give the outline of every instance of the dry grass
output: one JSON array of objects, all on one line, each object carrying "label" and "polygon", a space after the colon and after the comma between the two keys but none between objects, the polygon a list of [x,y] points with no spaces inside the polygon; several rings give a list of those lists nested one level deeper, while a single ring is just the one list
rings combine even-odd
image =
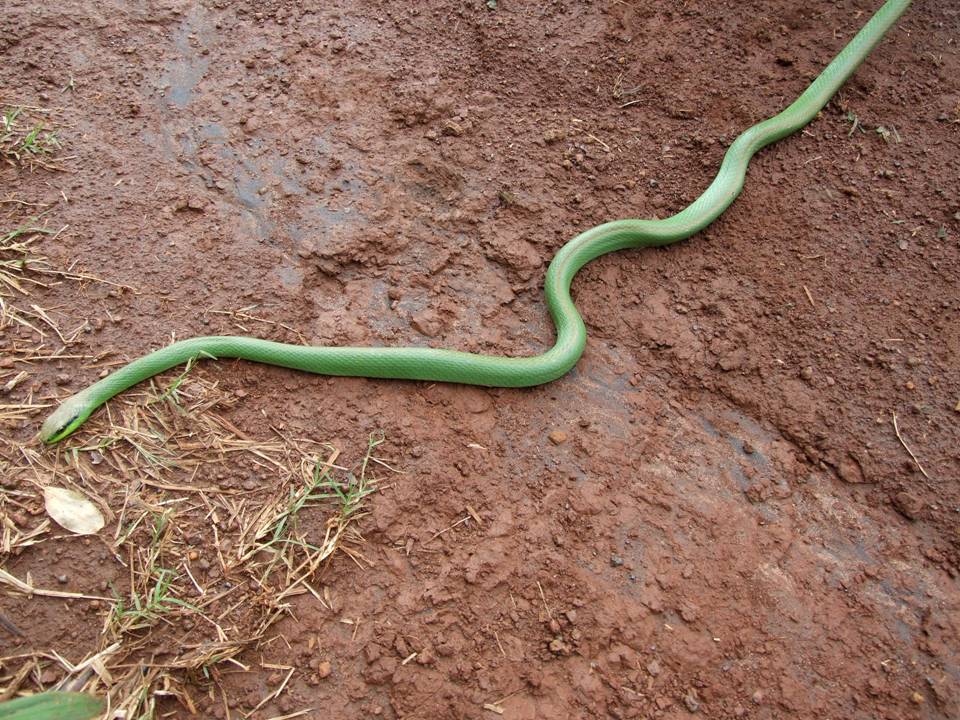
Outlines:
[{"label": "dry grass", "polygon": [[[81,689],[109,696],[112,708],[125,710],[127,717],[150,717],[160,697],[175,697],[189,712],[197,704],[187,688],[216,683],[221,665],[246,670],[240,654],[259,648],[271,626],[291,612],[290,598],[308,592],[326,607],[330,596],[314,580],[325,563],[339,551],[365,568],[358,522],[365,514],[364,501],[378,486],[371,470],[391,467],[375,456],[383,436],[373,436],[354,470],[336,464],[340,451],[312,439],[291,437],[272,427],[273,438],[258,440],[246,436],[222,415],[235,402],[214,383],[188,369],[116,400],[62,450],[21,446],[18,460],[5,448],[24,506],[38,503],[39,488],[54,478],[85,493],[112,522],[112,538],[104,537],[115,559],[125,567],[127,578],[104,593],[100,646],[75,668],[57,659],[67,676],[63,687],[82,677]],[[30,530],[12,525],[3,551],[21,553],[49,537],[50,524]],[[237,484],[238,470],[256,478]],[[24,661],[43,664],[42,657]]]},{"label": "dry grass", "polygon": [[123,289],[131,289],[70,268],[64,269],[53,266],[47,257],[39,253],[36,248],[41,242],[52,243],[67,229],[66,225],[55,231],[45,226],[44,212],[28,218],[17,217],[16,211],[22,208],[18,201],[9,198],[0,202],[0,206],[13,206],[14,211],[5,217],[14,229],[0,232],[0,331],[4,339],[0,354],[0,426],[21,422],[44,405],[29,397],[20,403],[11,403],[6,399],[31,376],[29,366],[51,360],[98,360],[94,357],[70,352],[86,327],[86,321],[66,329],[62,328],[55,315],[38,304],[35,295],[51,288],[54,284],[68,282],[80,285],[88,283],[103,283]]}]

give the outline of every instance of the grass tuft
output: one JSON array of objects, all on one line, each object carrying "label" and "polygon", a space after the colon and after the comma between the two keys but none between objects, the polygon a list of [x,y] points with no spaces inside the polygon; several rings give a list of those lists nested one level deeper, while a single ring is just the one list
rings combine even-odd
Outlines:
[{"label": "grass tuft", "polygon": [[62,148],[57,132],[46,128],[43,121],[28,119],[30,115],[40,111],[36,109],[28,109],[23,106],[7,107],[0,115],[0,156],[8,163],[14,166],[26,167],[32,170],[37,165],[55,170],[49,161],[53,155]]},{"label": "grass tuft", "polygon": [[[384,442],[383,433],[371,434],[356,464],[338,465],[339,449],[271,427],[267,438],[250,438],[227,418],[239,399],[191,365],[112,401],[65,444],[56,448],[0,445],[0,461],[12,477],[54,477],[77,484],[104,512],[115,531],[100,533],[119,573],[96,596],[83,595],[84,602],[98,602],[102,628],[98,643],[85,660],[73,666],[54,654],[43,657],[63,665],[70,688],[106,696],[114,717],[158,717],[181,708],[187,715],[210,716],[209,698],[222,697],[221,679],[230,672],[254,672],[277,638],[273,625],[297,612],[299,602],[316,602],[332,613],[330,561],[339,556],[366,570],[361,527],[381,472],[397,472],[378,456]],[[6,524],[1,548],[30,553],[35,542],[48,541],[49,531],[28,521]],[[16,483],[7,499],[14,508],[28,507],[39,490],[34,482]],[[285,683],[241,712],[249,716],[284,693]],[[15,662],[27,669],[23,683],[37,676],[33,654]],[[23,408],[26,423],[47,409]],[[33,602],[44,602],[46,590],[32,586]],[[26,587],[13,578],[11,588]]]}]

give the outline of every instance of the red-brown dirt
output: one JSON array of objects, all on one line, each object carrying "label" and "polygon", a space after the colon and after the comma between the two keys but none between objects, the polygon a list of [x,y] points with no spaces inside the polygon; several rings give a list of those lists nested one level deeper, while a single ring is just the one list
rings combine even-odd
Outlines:
[{"label": "red-brown dirt", "polygon": [[[338,554],[315,579],[330,592],[332,609],[303,593],[263,643],[211,677],[180,676],[201,717],[241,717],[277,687],[276,666],[295,668],[281,695],[254,713],[259,720],[313,707],[306,718],[508,718],[947,718],[960,716],[960,243],[960,6],[918,1],[813,124],[754,158],[742,196],[712,227],[679,246],[606,255],[581,271],[573,290],[590,332],[586,353],[571,375],[545,387],[511,390],[321,377],[241,362],[202,363],[194,372],[233,398],[223,415],[248,437],[270,437],[270,427],[331,442],[354,462],[374,429],[384,431],[383,455],[402,471],[373,497],[361,524],[368,569]],[[416,344],[501,354],[535,354],[553,342],[542,296],[543,270],[557,249],[580,230],[620,217],[664,217],[688,205],[709,182],[734,136],[791,101],[867,19],[879,0],[708,2],[533,2],[303,3],[164,0],[151,4],[65,0],[59,3],[9,2],[0,19],[3,103],[58,108],[61,171],[3,166],[3,197],[47,205],[44,221],[63,233],[36,246],[52,261],[137,290],[70,281],[32,289],[31,300],[67,329],[89,324],[69,353],[125,361],[181,337],[242,331],[228,312],[242,308],[272,322],[242,325],[260,337],[313,344]],[[105,607],[9,593],[0,606],[25,637],[1,634],[4,655],[54,650],[75,663],[97,649]],[[7,571],[43,586],[93,594],[126,572],[118,557],[63,534],[3,559]],[[23,369],[31,372],[0,403],[49,403],[94,382],[100,370],[81,360],[26,361],[15,349],[31,340],[29,328],[4,328],[0,386]],[[27,528],[44,518],[35,486],[7,478],[24,507]],[[43,413],[3,426],[11,441],[30,443]],[[214,571],[194,573],[205,588],[232,582]],[[187,706],[167,697],[164,717],[190,717]],[[14,202],[0,207],[9,226],[27,211]],[[164,482],[192,483],[190,474],[170,469]],[[262,487],[270,486],[269,472],[243,468]],[[107,501],[117,513],[125,495],[117,487]]]}]

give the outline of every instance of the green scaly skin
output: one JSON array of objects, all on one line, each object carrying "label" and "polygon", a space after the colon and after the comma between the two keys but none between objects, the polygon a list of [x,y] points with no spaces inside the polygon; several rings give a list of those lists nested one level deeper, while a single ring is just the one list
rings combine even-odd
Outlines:
[{"label": "green scaly skin", "polygon": [[452,382],[484,386],[521,387],[543,384],[561,377],[575,365],[585,349],[586,328],[569,294],[572,279],[583,266],[599,256],[622,249],[666,245],[688,238],[716,220],[741,192],[750,158],[759,150],[807,125],[846,81],[910,4],[910,0],[888,0],[797,100],[780,113],[749,128],[736,139],[726,152],[719,172],[705,192],[684,210],[669,218],[658,220],[625,219],[598,225],[573,238],[556,254],[545,275],[545,298],[557,331],[555,346],[534,357],[503,357],[415,347],[304,347],[245,337],[223,336],[199,337],[175,343],[138,359],[64,401],[45,421],[39,435],[46,442],[57,442],[76,430],[96,408],[123,390],[157,374],[195,358],[238,358],[328,375]]},{"label": "green scaly skin", "polygon": [[106,709],[106,702],[102,699],[85,693],[73,692],[49,691],[0,703],[0,720],[87,720],[101,716]]}]

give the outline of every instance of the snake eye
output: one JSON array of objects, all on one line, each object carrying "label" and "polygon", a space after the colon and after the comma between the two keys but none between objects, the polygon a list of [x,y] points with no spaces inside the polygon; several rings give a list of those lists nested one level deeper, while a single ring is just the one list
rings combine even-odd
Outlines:
[{"label": "snake eye", "polygon": [[46,442],[51,443],[58,441],[70,433],[74,429],[76,424],[80,418],[80,414],[76,414],[72,416],[65,422],[53,433],[46,438]]}]

